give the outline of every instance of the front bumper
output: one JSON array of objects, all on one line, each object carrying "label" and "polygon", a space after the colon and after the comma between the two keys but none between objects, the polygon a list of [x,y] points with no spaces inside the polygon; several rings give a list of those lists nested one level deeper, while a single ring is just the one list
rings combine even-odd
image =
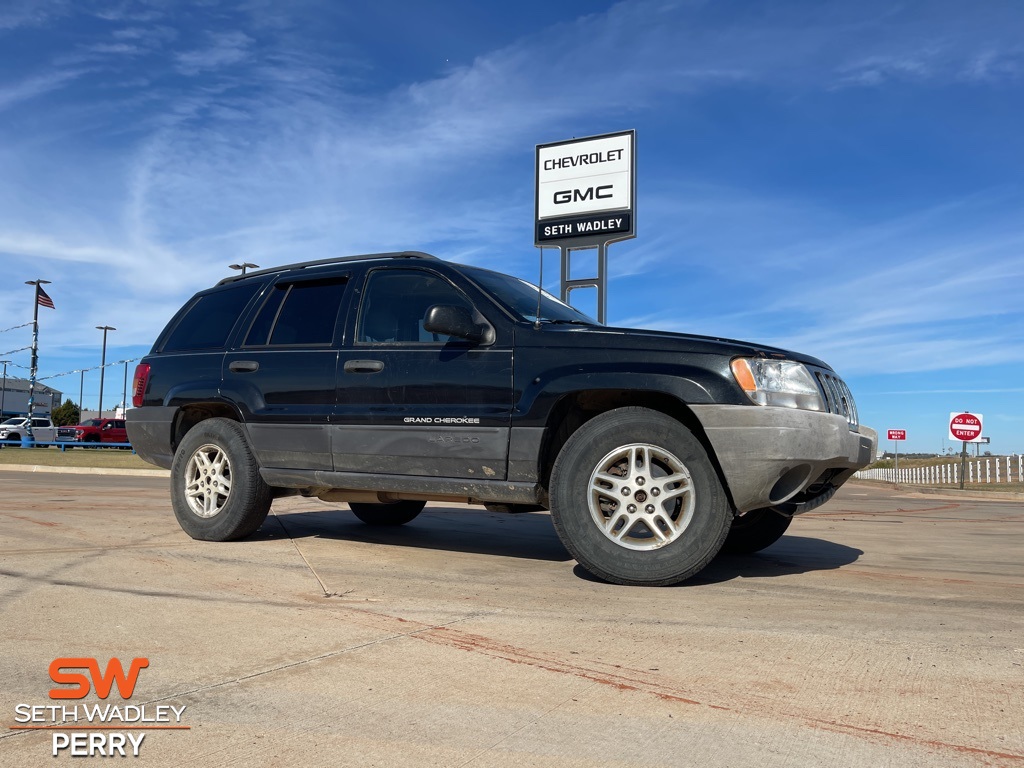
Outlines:
[{"label": "front bumper", "polygon": [[868,465],[876,454],[877,432],[863,425],[852,431],[845,416],[834,414],[768,406],[694,405],[693,411],[701,423],[716,456],[737,513],[773,506],[781,507],[795,500],[804,504],[791,505],[791,513],[813,508],[813,497],[839,487],[856,471]]}]

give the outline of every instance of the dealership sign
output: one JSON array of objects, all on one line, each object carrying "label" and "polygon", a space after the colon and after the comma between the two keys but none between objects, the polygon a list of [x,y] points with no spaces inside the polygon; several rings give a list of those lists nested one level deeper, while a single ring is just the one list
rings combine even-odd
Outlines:
[{"label": "dealership sign", "polygon": [[982,442],[982,428],[983,418],[981,414],[975,414],[964,412],[954,412],[950,414],[949,429],[949,439],[955,441]]},{"label": "dealership sign", "polygon": [[546,246],[562,244],[609,242],[635,237],[635,130],[621,132],[536,146],[535,229],[535,244]]}]

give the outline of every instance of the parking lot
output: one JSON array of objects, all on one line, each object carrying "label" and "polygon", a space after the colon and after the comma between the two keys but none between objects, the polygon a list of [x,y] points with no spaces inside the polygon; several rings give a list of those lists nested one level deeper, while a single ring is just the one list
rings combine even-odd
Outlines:
[{"label": "parking lot", "polygon": [[[755,557],[721,557],[696,579],[674,588],[621,588],[593,580],[568,557],[545,514],[505,515],[434,503],[414,523],[399,529],[370,529],[341,505],[296,498],[278,500],[262,529],[249,540],[227,544],[195,542],[181,532],[170,510],[166,478],[0,472],[0,673],[0,766],[52,765],[52,731],[14,729],[18,704],[51,705],[49,664],[57,658],[146,659],[130,704],[184,708],[176,726],[146,729],[138,761],[146,765],[529,766],[945,766],[1024,764],[1024,504],[1018,499],[915,494],[868,483],[850,483],[827,505],[796,521],[782,541]],[[108,701],[124,705],[115,688]]]}]

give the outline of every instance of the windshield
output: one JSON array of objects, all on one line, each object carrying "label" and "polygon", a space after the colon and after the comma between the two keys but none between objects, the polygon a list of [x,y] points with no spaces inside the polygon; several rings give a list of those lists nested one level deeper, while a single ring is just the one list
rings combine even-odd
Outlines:
[{"label": "windshield", "polygon": [[0,426],[10,426],[19,425],[25,421],[24,417],[15,417],[7,420],[3,422]]},{"label": "windshield", "polygon": [[103,420],[99,419],[91,419],[81,423],[79,426],[90,427],[96,427],[101,426]]},{"label": "windshield", "polygon": [[575,323],[590,325],[600,325],[597,321],[561,301],[545,291],[540,294],[540,314],[538,318],[538,287],[524,280],[496,272],[475,268],[462,268],[467,275],[478,282],[519,317],[528,321]]}]

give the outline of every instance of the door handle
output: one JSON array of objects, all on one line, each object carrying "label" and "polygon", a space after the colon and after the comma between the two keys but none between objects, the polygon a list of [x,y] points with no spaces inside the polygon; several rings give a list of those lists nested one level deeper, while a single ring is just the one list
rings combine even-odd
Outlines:
[{"label": "door handle", "polygon": [[376,360],[350,360],[345,362],[343,368],[345,372],[358,373],[376,373],[382,371],[384,367],[384,362]]},{"label": "door handle", "polygon": [[255,361],[249,361],[237,360],[239,361],[234,361],[229,364],[229,370],[236,373],[243,373],[256,372],[259,368],[259,363]]}]

